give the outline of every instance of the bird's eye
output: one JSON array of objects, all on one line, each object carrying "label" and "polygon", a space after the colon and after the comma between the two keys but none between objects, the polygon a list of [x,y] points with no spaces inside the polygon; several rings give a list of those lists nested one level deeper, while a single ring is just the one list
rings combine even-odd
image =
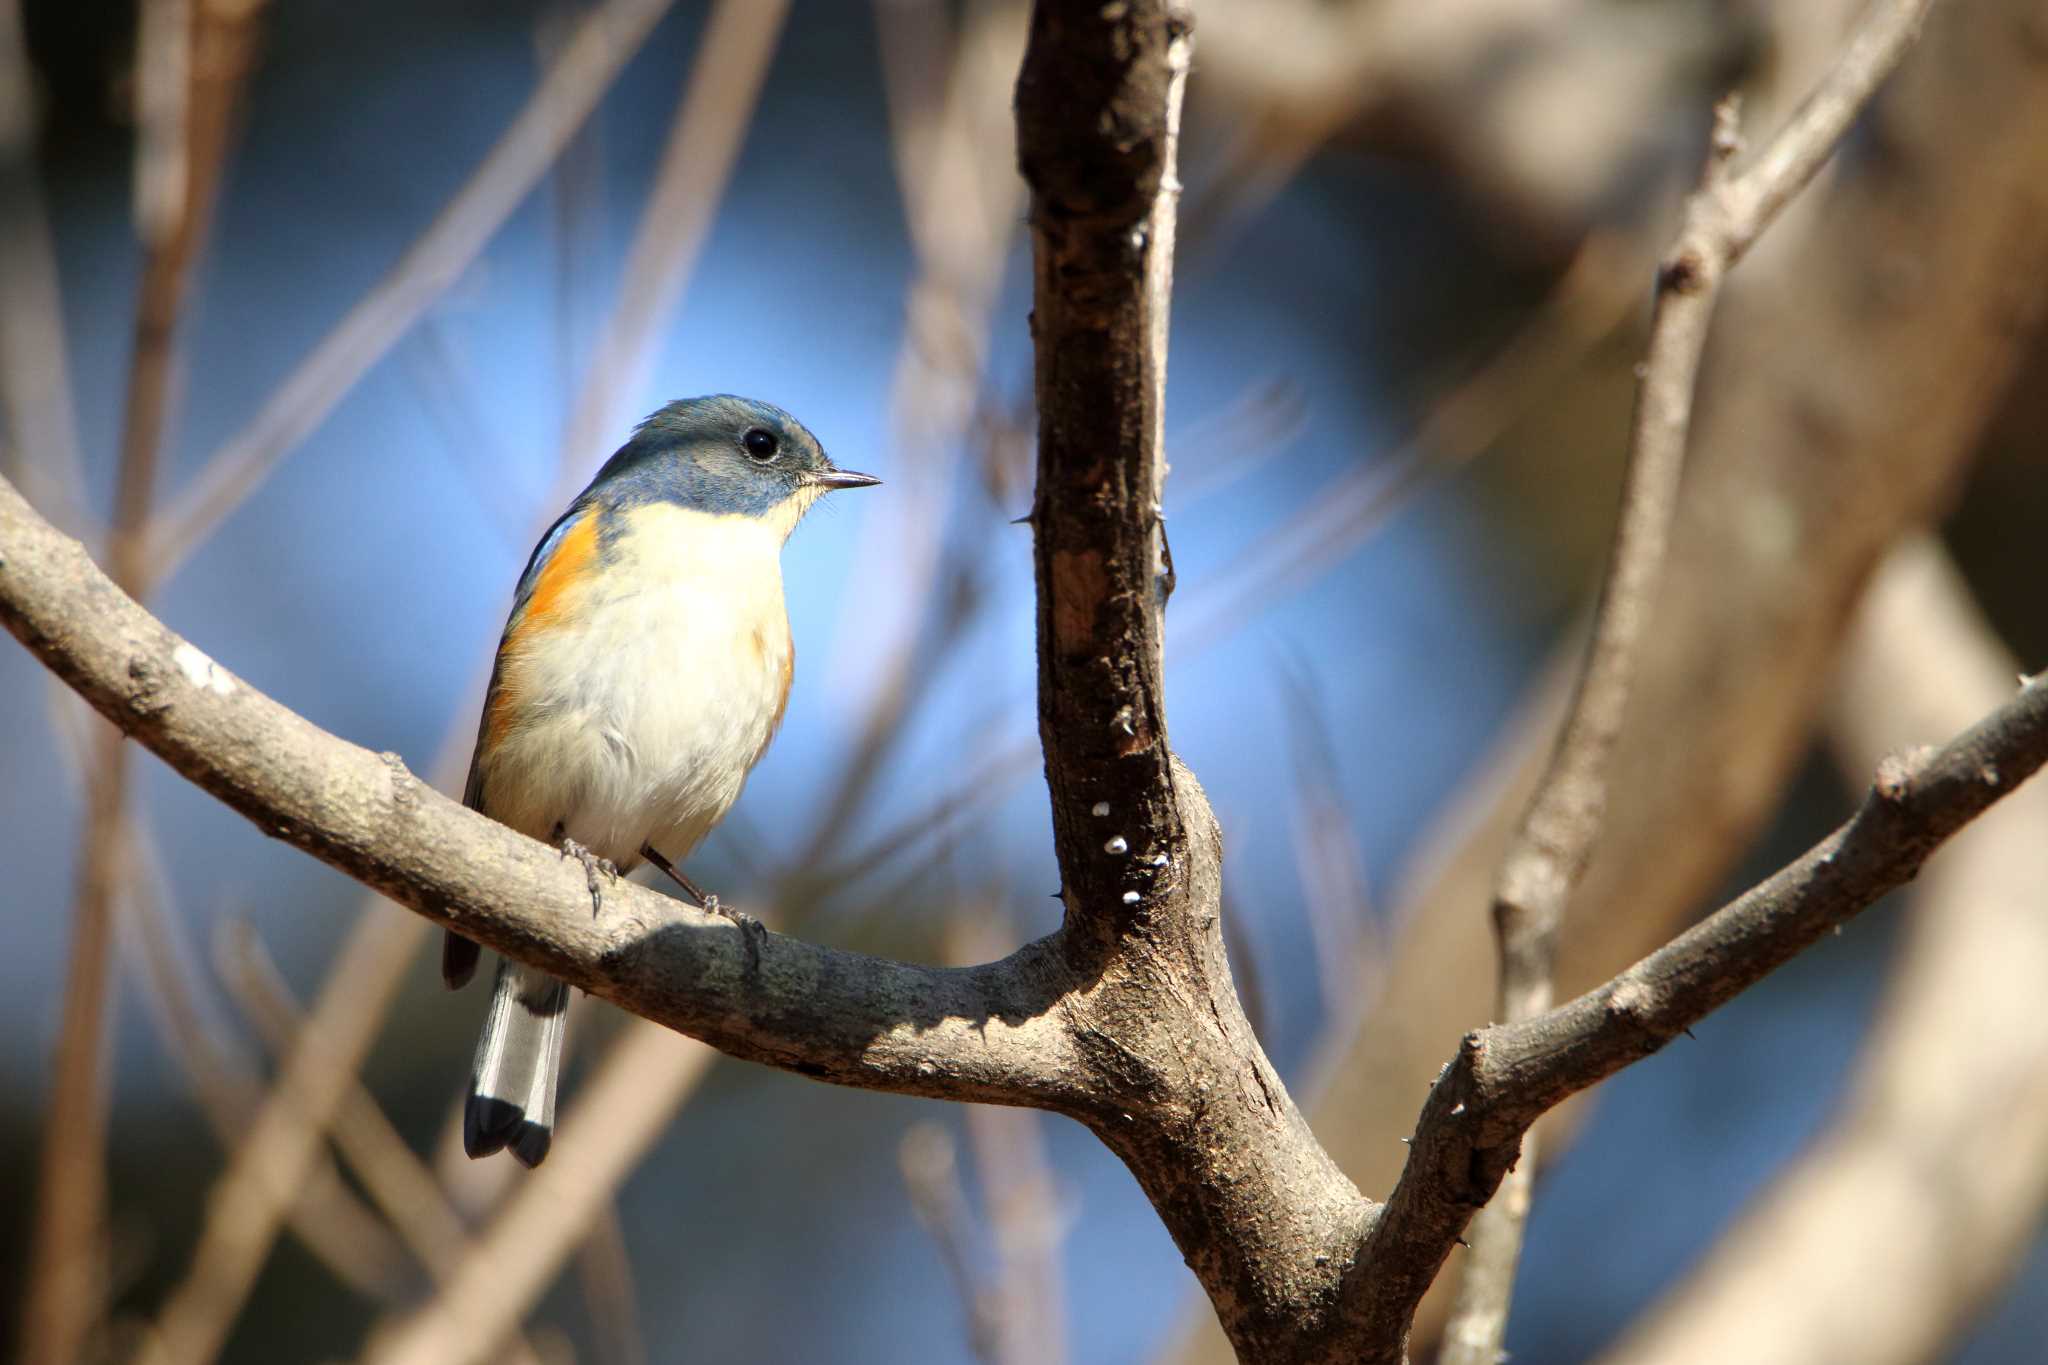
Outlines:
[{"label": "bird's eye", "polygon": [[751,428],[745,432],[742,438],[742,445],[746,453],[756,460],[765,462],[774,458],[780,446],[774,434],[762,428]]}]

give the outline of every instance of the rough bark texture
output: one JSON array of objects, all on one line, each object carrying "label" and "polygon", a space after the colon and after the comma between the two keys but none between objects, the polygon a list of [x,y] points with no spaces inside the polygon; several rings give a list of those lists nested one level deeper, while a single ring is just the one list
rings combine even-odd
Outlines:
[{"label": "rough bark texture", "polygon": [[2048,682],[2033,685],[1939,755],[1888,768],[1857,818],[1808,856],[1604,987],[1531,1020],[1471,1034],[1430,1096],[1409,1168],[1384,1209],[1361,1198],[1308,1129],[1254,1039],[1233,989],[1220,930],[1220,837],[1199,785],[1169,752],[1158,646],[1171,573],[1160,516],[1160,418],[1175,183],[1173,137],[1187,38],[1165,4],[1040,0],[1019,95],[1020,142],[1033,192],[1042,461],[1036,506],[1042,728],[1067,917],[1061,931],[983,967],[934,970],[735,927],[629,883],[606,888],[604,913],[591,916],[581,868],[436,794],[398,760],[336,740],[249,687],[130,601],[71,543],[0,483],[0,621],[121,729],[255,823],[440,923],[730,1054],[844,1084],[938,1097],[1041,1107],[1077,1117],[1126,1160],[1204,1285],[1238,1353],[1263,1362],[1398,1361],[1414,1306],[1540,1112],[1648,1052],[1914,871],[1929,849],[2048,758]]},{"label": "rough bark texture", "polygon": [[1174,141],[1188,46],[1185,17],[1159,1],[1112,6],[1065,0],[1037,4],[1017,91],[1020,166],[1031,191],[1039,471],[1033,517],[1038,595],[1040,724],[1066,910],[1064,944],[1075,972],[1097,984],[1064,1006],[1078,1046],[1118,1093],[1117,1104],[1090,1125],[1132,1168],[1248,1359],[1293,1359],[1334,1296],[1369,1207],[1317,1144],[1253,1035],[1231,982],[1221,931],[1221,839],[1198,783],[1169,753],[1163,695],[1161,617],[1172,579],[1162,516],[1165,341],[1176,194]]},{"label": "rough bark texture", "polygon": [[[1873,566],[1901,532],[1938,516],[2038,323],[2048,231],[2048,143],[2032,132],[2048,114],[2048,71],[2013,34],[2034,21],[2030,0],[2000,0],[1988,6],[1937,5],[1920,41],[1862,123],[1855,166],[1797,208],[1730,279],[1708,353],[1691,458],[1664,591],[1620,742],[1605,835],[1561,937],[1557,974],[1561,995],[1587,990],[1641,956],[1707,903],[1770,815],[1809,742],[1847,619]],[[1317,1132],[1361,1189],[1378,1196],[1399,1178],[1411,1116],[1387,1098],[1420,1095],[1466,1028],[1490,1011],[1497,952],[1474,905],[1481,904],[1547,751],[1534,736],[1479,765],[1498,781],[1459,822],[1457,841],[1402,898],[1404,934],[1356,1031],[1332,1046],[1326,1091],[1309,1105]],[[1222,1336],[1205,1326],[1176,1360],[1207,1365],[1230,1355]],[[1553,733],[1563,698],[1553,694],[1531,734]]]}]

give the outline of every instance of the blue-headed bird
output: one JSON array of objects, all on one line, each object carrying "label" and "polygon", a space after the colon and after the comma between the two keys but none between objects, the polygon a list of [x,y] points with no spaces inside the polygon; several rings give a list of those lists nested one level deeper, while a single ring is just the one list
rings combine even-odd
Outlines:
[{"label": "blue-headed bird", "polygon": [[[723,395],[671,402],[646,420],[539,541],[521,577],[490,681],[464,799],[472,809],[583,860],[595,908],[603,879],[649,861],[710,909],[721,909],[676,867],[728,812],[780,724],[792,681],[794,653],[784,602],[779,552],[800,518],[824,492],[877,484],[875,477],[836,468],[813,435],[790,415],[766,403]],[[545,1158],[551,1142],[568,987],[535,969],[501,959],[465,1109],[464,1144],[471,1158],[507,1149],[530,1168]],[[444,940],[443,980],[458,988],[475,973],[480,947],[451,931]]]}]

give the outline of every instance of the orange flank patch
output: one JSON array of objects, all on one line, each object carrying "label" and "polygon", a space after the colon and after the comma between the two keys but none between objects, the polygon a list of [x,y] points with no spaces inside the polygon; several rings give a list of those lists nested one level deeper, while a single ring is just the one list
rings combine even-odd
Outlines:
[{"label": "orange flank patch", "polygon": [[509,624],[500,647],[498,665],[487,710],[486,745],[495,748],[511,726],[518,709],[518,660],[514,657],[522,639],[556,621],[568,605],[569,592],[596,564],[598,545],[596,514],[586,514],[566,530],[547,558],[537,568],[527,597]]},{"label": "orange flank patch", "polygon": [[508,635],[508,640],[525,628],[546,624],[563,611],[567,592],[594,566],[598,549],[597,515],[587,512],[566,531],[546,561],[539,567],[524,607]]},{"label": "orange flank patch", "polygon": [[[783,720],[792,687],[795,650],[794,643],[791,639],[783,657],[778,698],[774,713],[760,746],[749,763],[749,769],[759,762],[778,731]],[[757,628],[751,637],[758,658],[765,662],[766,646],[762,632]]]},{"label": "orange flank patch", "polygon": [[486,749],[495,749],[504,737],[511,724],[516,707],[513,688],[501,673],[491,694],[487,709],[485,744]]}]

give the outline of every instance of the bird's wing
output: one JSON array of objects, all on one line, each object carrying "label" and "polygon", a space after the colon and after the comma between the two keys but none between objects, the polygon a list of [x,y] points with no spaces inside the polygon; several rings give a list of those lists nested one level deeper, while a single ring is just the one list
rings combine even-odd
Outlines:
[{"label": "bird's wing", "polygon": [[551,525],[532,552],[515,589],[513,604],[500,640],[479,721],[478,735],[464,792],[464,805],[482,812],[482,763],[493,710],[499,699],[506,647],[516,634],[557,549],[592,509],[580,499]]},{"label": "bird's wing", "polygon": [[[478,734],[463,794],[464,806],[488,815],[483,806],[483,758],[494,710],[499,700],[506,644],[513,638],[557,549],[590,509],[579,499],[548,529],[530,556],[516,588],[512,609],[500,641],[479,721]],[[472,977],[481,952],[477,944],[449,930],[444,936],[442,970],[445,983],[451,988],[458,988]]]}]

